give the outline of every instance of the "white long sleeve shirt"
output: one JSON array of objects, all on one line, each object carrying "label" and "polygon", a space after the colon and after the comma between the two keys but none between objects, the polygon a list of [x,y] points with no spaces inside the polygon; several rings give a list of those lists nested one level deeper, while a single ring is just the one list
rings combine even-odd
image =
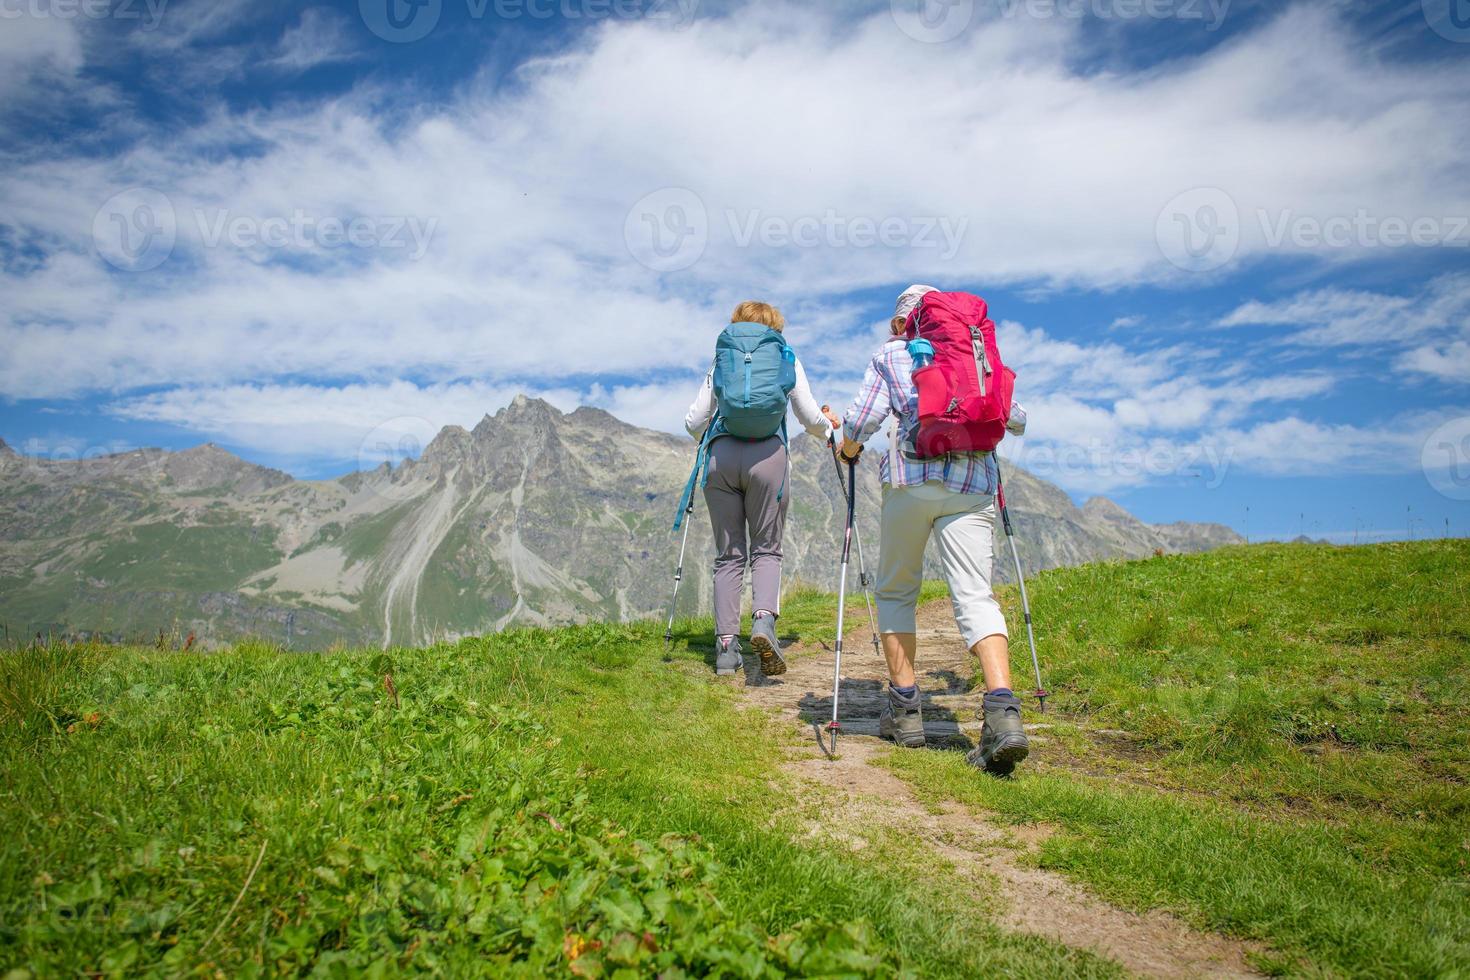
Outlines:
[{"label": "white long sleeve shirt", "polygon": [[[813,436],[824,441],[833,430],[811,392],[802,364],[799,359],[795,361],[796,384],[789,396],[789,404],[798,422]],[[713,376],[714,370],[713,365],[706,375],[700,390],[686,413],[685,426],[690,435],[697,440],[701,438],[718,410],[713,390]]]}]

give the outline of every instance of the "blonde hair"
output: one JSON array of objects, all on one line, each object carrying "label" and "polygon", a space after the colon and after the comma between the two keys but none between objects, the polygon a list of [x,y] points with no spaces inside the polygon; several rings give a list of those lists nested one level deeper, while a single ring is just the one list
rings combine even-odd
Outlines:
[{"label": "blonde hair", "polygon": [[731,323],[746,322],[761,323],[778,332],[783,332],[785,323],[784,317],[778,309],[770,304],[758,301],[744,301],[737,305],[732,314]]}]

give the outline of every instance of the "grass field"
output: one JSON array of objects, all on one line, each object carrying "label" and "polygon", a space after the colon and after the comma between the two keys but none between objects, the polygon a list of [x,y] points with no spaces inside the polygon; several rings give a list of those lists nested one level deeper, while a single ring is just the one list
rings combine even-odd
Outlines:
[{"label": "grass field", "polygon": [[[738,706],[738,690],[714,682],[704,667],[708,623],[688,623],[668,660],[655,624],[523,631],[424,649],[306,655],[247,645],[209,656],[121,648],[55,647],[5,653],[0,663],[0,822],[0,974],[384,974],[421,970],[624,976],[735,975],[1116,976],[1115,965],[1065,945],[1003,932],[947,886],[944,868],[900,839],[858,853],[809,832],[822,813],[781,772],[794,734]],[[1036,859],[1127,908],[1170,908],[1199,926],[1261,942],[1260,968],[1280,973],[1444,976],[1470,973],[1470,542],[1354,548],[1270,546],[1049,572],[1033,583],[1033,602],[1055,707],[1029,765],[1010,781],[979,777],[956,752],[896,752],[885,759],[925,800],[962,802],[984,819],[1052,828]],[[805,594],[788,603],[782,625],[809,640],[831,635],[831,598]]]}]

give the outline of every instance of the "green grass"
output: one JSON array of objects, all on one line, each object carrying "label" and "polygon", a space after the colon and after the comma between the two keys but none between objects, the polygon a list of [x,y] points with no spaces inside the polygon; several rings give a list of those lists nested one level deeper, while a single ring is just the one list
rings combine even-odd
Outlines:
[{"label": "green grass", "polygon": [[[1042,848],[1042,863],[1075,875],[1115,900],[1137,907],[1173,906],[1201,925],[1266,940],[1285,955],[1280,965],[1309,965],[1360,975],[1464,975],[1470,969],[1470,576],[1470,541],[1354,547],[1269,546],[1048,572],[1030,586],[1053,699],[1048,741],[1037,746],[1034,763],[1013,780],[977,780],[960,759],[941,753],[903,753],[890,764],[928,797],[955,799],[1017,822],[1049,822],[1062,830]],[[1013,650],[1017,678],[1028,676],[1023,645]]]},{"label": "green grass", "polygon": [[[1107,963],[1048,943],[1002,935],[933,886],[914,884],[832,846],[800,843],[807,828],[784,788],[769,781],[782,756],[782,737],[734,707],[732,691],[711,684],[691,653],[664,664],[655,627],[521,631],[431,649],[311,656],[246,646],[221,655],[190,656],[129,649],[59,647],[6,654],[0,679],[0,764],[8,775],[0,812],[10,832],[0,838],[0,966],[41,973],[268,973],[515,969],[522,973],[767,975],[899,973],[972,976],[1005,967],[1021,975],[1114,976]],[[395,707],[380,678],[390,667],[401,701]]]},{"label": "green grass", "polygon": [[[303,655],[251,644],[213,655],[63,645],[0,655],[0,967],[48,975],[380,973],[481,971],[593,976],[734,975],[1112,976],[1116,968],[1082,952],[996,930],[935,857],[879,827],[859,852],[811,832],[823,802],[779,771],[795,733],[748,711],[704,669],[710,623],[688,621],[666,661],[659,624],[519,631],[424,649]],[[929,801],[956,800],[1003,821],[1053,825],[1036,858],[1127,907],[1173,909],[1201,926],[1261,940],[1274,950],[1260,964],[1287,972],[1439,976],[1470,974],[1470,822],[1467,818],[1467,543],[1345,549],[1274,546],[1052,572],[1035,580],[1033,603],[1055,709],[1029,763],[1014,780],[982,778],[951,751],[895,753],[887,763]],[[786,599],[781,630],[813,648],[832,641],[832,598],[802,591]]]}]

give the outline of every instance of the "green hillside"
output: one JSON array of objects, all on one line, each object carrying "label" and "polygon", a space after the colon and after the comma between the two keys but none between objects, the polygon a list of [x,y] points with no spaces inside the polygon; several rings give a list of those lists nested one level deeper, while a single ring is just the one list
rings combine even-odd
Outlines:
[{"label": "green hillside", "polygon": [[[911,845],[901,827],[877,827],[859,843],[819,833],[831,800],[788,772],[800,735],[741,705],[740,689],[716,681],[705,665],[709,623],[689,622],[666,659],[659,624],[520,631],[423,649],[298,655],[253,645],[211,654],[80,646],[7,651],[0,660],[0,823],[0,975],[284,974],[478,970],[579,976],[735,975],[1113,976],[1117,965],[1066,943],[1003,931],[945,857]],[[1052,571],[1035,580],[1032,599],[1053,702],[1029,764],[1009,781],[980,776],[955,751],[877,752],[874,762],[899,775],[932,807],[969,807],[975,820],[1046,831],[1027,861],[1064,873],[1124,909],[1167,909],[1195,927],[1250,941],[1257,970],[1295,974],[1452,975],[1470,972],[1470,541],[1355,547],[1269,546]],[[800,636],[794,657],[821,657],[833,634],[831,597],[803,594],[789,603],[782,625]]]}]

